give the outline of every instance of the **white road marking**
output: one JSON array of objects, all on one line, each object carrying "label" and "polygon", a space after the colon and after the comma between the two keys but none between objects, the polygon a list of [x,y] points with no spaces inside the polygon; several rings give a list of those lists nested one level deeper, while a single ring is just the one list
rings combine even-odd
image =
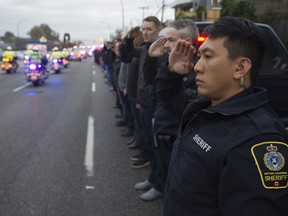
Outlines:
[{"label": "white road marking", "polygon": [[87,176],[91,177],[94,176],[94,118],[91,116],[89,116],[88,121],[88,126],[86,142],[86,147],[84,164],[86,169],[86,172]]},{"label": "white road marking", "polygon": [[17,92],[26,87],[32,84],[30,83],[26,83],[26,84],[14,89],[13,92]]},{"label": "white road marking", "polygon": [[86,190],[94,190],[95,188],[95,186],[86,185]]},{"label": "white road marking", "polygon": [[93,75],[95,75],[95,70],[93,70]]},{"label": "white road marking", "polygon": [[94,81],[92,84],[92,92],[95,92],[96,90],[96,85]]}]

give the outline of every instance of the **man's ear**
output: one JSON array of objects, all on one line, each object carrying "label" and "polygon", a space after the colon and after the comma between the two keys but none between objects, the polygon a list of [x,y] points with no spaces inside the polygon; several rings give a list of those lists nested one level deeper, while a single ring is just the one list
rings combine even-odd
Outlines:
[{"label": "man's ear", "polygon": [[242,76],[243,77],[248,77],[248,75],[250,72],[250,70],[252,66],[251,60],[248,58],[239,58],[239,59],[235,65],[235,71],[233,76],[236,80],[240,80]]}]

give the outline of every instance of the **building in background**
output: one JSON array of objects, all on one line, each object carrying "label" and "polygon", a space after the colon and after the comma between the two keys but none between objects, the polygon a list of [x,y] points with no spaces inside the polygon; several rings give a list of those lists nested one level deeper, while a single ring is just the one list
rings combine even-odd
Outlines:
[{"label": "building in background", "polygon": [[271,9],[269,10],[275,11],[278,13],[288,13],[288,0],[279,0],[275,1],[267,0],[249,0],[254,4],[256,11],[256,15],[259,15],[265,12],[265,10]]},{"label": "building in background", "polygon": [[[180,17],[187,17],[194,18],[198,21],[202,20],[213,21],[214,21],[220,17],[221,6],[220,2],[222,1],[220,0],[175,0],[171,5],[171,7],[175,9],[175,19],[179,18]],[[202,8],[205,8],[205,12],[203,9],[202,14],[199,15],[199,10],[197,15],[197,8],[202,5]]]}]

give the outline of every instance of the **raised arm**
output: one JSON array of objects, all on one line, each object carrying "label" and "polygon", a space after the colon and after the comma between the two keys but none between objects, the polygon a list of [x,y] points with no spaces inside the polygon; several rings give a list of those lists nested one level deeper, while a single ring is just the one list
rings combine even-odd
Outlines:
[{"label": "raised arm", "polygon": [[195,51],[194,47],[188,42],[184,40],[178,40],[178,41],[175,47],[171,52],[169,56],[169,70],[173,72],[175,72],[179,74],[186,74],[191,71],[192,71],[194,67],[193,60],[193,55]]},{"label": "raised arm", "polygon": [[164,45],[167,41],[167,39],[163,37],[161,37],[157,39],[150,47],[148,53],[150,57],[159,57],[163,55],[164,53]]}]

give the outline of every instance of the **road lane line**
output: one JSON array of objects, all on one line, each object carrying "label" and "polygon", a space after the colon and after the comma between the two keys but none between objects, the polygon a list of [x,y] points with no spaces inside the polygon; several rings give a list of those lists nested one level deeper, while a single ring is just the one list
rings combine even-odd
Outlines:
[{"label": "road lane line", "polygon": [[88,126],[86,142],[85,160],[84,163],[86,169],[86,173],[88,177],[93,177],[94,175],[94,118],[91,116],[89,116],[88,121]]},{"label": "road lane line", "polygon": [[92,84],[92,92],[95,92],[96,90],[96,85],[94,81]]},{"label": "road lane line", "polygon": [[95,70],[93,70],[93,75],[95,75]]},{"label": "road lane line", "polygon": [[32,84],[30,83],[26,83],[26,84],[14,89],[13,92],[17,92],[26,87]]}]

